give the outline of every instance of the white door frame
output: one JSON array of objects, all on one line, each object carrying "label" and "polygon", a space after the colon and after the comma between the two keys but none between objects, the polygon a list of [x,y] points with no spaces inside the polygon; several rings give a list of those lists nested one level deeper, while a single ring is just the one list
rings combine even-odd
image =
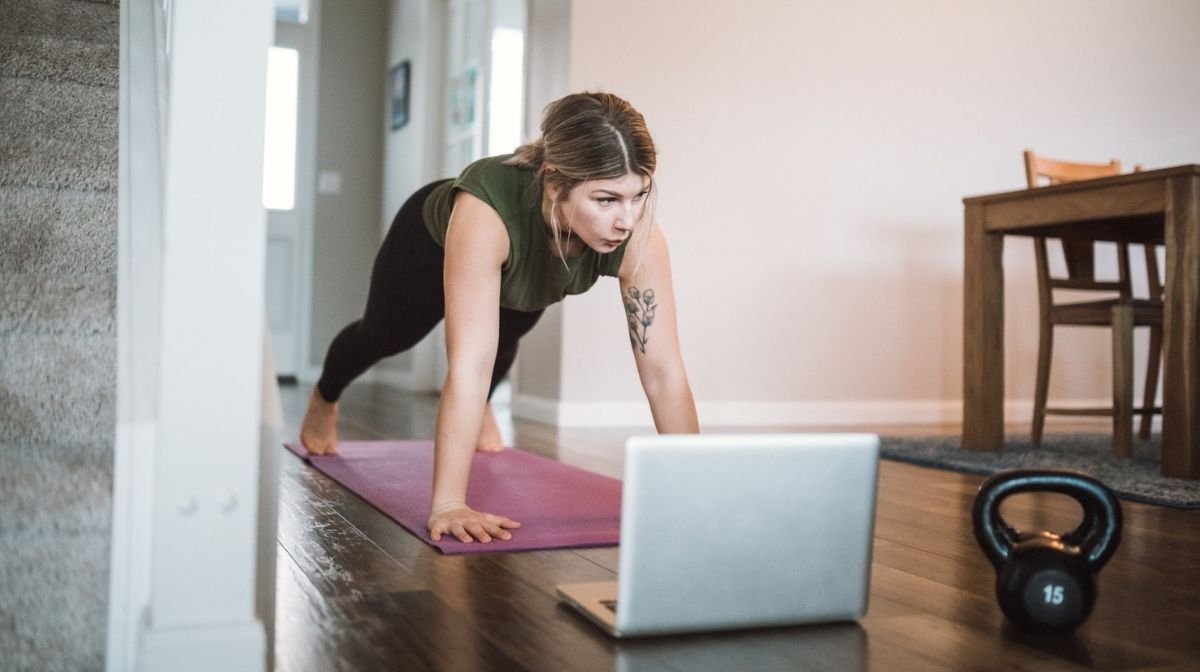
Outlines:
[{"label": "white door frame", "polygon": [[[272,326],[276,375],[306,377],[310,355],[313,267],[313,219],[316,179],[315,175],[321,0],[309,0],[307,4],[307,22],[303,24],[277,20],[275,28],[275,45],[296,49],[299,53],[296,162],[295,173],[295,203],[292,211],[268,211],[268,244],[283,237],[289,245],[292,254],[288,269],[267,268],[267,274],[285,272],[288,279],[287,305],[282,308],[290,318],[293,328],[277,334]],[[272,306],[268,306],[268,314],[272,313]],[[286,338],[290,343],[279,342]]]}]

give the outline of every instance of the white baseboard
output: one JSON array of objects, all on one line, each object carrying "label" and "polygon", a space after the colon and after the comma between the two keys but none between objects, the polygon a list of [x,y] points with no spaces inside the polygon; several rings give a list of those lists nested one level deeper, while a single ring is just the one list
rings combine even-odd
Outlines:
[{"label": "white baseboard", "polygon": [[253,621],[241,623],[155,629],[143,631],[137,667],[137,672],[210,672],[214,670],[225,672],[263,672],[266,667],[266,640],[261,622]]},{"label": "white baseboard", "polygon": [[[697,410],[702,427],[796,426],[852,426],[930,424],[956,424],[962,421],[962,401],[856,401],[834,402],[807,401],[785,402],[698,402]],[[643,402],[565,402],[527,395],[518,395],[512,403],[513,417],[561,427],[633,427],[654,426],[648,405]],[[1011,423],[1032,417],[1032,400],[1013,400],[1005,403],[1005,416]],[[1102,406],[1110,402],[1102,400],[1058,400],[1055,405],[1070,406]]]},{"label": "white baseboard", "polygon": [[540,397],[519,394],[511,401],[511,411],[514,419],[522,419],[544,424],[556,426],[562,426],[559,421],[559,409],[560,403]]}]

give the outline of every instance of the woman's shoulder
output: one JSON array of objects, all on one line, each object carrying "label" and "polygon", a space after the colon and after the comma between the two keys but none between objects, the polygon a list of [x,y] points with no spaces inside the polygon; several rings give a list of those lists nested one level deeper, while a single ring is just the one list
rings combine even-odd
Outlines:
[{"label": "woman's shoulder", "polygon": [[464,169],[453,185],[456,189],[468,192],[484,201],[497,211],[506,222],[510,224],[521,219],[532,203],[541,200],[537,196],[532,171],[503,163],[513,155],[509,154],[483,158],[472,163]]},{"label": "woman's shoulder", "polygon": [[485,157],[472,162],[461,171],[458,178],[459,182],[468,181],[481,182],[504,181],[517,180],[523,178],[528,181],[532,176],[531,171],[505,163],[512,158],[513,154],[503,154],[494,156]]}]

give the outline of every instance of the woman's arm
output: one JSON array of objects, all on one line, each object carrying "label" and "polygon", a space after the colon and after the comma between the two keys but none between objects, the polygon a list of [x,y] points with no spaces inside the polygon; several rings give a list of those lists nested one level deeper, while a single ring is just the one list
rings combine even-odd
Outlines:
[{"label": "woman's arm", "polygon": [[655,225],[650,232],[638,266],[639,250],[633,247],[635,240],[626,251],[618,274],[630,340],[642,385],[650,405],[656,428],[659,433],[699,433],[695,404],[686,375],[678,341],[675,298],[673,290],[667,243],[660,227]]},{"label": "woman's arm", "polygon": [[446,318],[446,342],[449,368],[437,414],[433,492],[428,527],[433,540],[439,540],[443,534],[450,534],[464,542],[511,538],[509,530],[520,524],[505,517],[471,510],[466,504],[469,473],[479,433],[497,348],[499,317],[500,271],[508,255],[509,239],[504,223],[493,209],[475,196],[461,191],[456,197],[446,237],[444,279]]}]

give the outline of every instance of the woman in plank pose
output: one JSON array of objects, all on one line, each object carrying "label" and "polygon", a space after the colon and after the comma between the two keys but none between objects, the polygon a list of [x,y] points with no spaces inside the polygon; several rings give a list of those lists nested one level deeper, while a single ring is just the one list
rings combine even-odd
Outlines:
[{"label": "woman in plank pose", "polygon": [[313,390],[301,430],[301,441],[312,455],[336,453],[337,402],[345,386],[379,360],[412,348],[444,317],[449,368],[437,414],[433,494],[427,526],[433,541],[449,534],[465,543],[509,539],[520,523],[500,514],[473,510],[465,503],[473,452],[502,450],[500,434],[488,400],[515,360],[519,338],[530,330],[547,306],[590,288],[601,275],[618,277],[638,373],[659,433],[697,433],[697,414],[679,348],[667,242],[654,220],[656,150],[642,115],[625,100],[607,93],[571,94],[548,105],[542,118],[542,137],[508,155],[482,159],[468,166],[457,178],[436,182],[417,191],[399,210],[375,260],[365,314],[338,334],[327,353],[321,378]]}]

